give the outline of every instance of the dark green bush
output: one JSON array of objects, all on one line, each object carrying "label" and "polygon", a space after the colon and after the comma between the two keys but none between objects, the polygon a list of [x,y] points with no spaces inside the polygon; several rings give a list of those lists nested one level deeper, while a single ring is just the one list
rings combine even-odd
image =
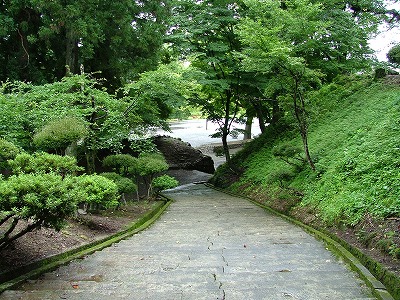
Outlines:
[{"label": "dark green bush", "polygon": [[107,167],[112,168],[113,171],[121,175],[126,176],[133,172],[134,174],[138,164],[138,159],[128,154],[117,154],[115,155],[110,155],[104,158],[103,161],[103,167]]}]

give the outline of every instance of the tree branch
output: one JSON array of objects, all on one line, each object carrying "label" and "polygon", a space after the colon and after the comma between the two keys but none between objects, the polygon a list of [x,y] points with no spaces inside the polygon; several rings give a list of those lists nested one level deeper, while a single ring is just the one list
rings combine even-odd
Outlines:
[{"label": "tree branch", "polygon": [[6,222],[8,220],[16,214],[14,213],[10,213],[12,214],[7,215],[1,220],[0,221],[0,226]]}]

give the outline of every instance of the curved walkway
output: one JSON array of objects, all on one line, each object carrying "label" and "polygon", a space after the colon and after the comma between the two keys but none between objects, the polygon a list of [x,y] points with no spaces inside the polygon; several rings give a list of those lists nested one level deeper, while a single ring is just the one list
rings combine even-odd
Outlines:
[{"label": "curved walkway", "polygon": [[245,200],[222,193],[204,186],[191,184],[170,191],[165,194],[176,200],[155,224],[146,230],[128,239],[80,260],[75,261],[52,272],[42,275],[39,279],[29,281],[15,291],[7,291],[0,295],[0,299],[173,299],[224,299],[231,300],[256,299],[330,299],[374,299],[358,277],[330,252],[326,250],[323,243],[316,240],[301,229],[273,215]]}]

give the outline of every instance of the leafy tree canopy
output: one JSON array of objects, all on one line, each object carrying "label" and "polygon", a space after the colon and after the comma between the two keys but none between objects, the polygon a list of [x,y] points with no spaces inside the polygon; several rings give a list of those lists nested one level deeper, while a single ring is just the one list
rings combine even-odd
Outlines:
[{"label": "leafy tree canopy", "polygon": [[25,80],[37,83],[53,82],[62,78],[66,73],[66,65],[71,73],[79,73],[81,64],[88,72],[101,71],[103,77],[107,78],[107,84],[115,89],[127,78],[154,66],[158,59],[158,51],[162,44],[162,37],[165,31],[164,21],[166,17],[168,1],[132,1],[128,0],[118,1],[91,0],[78,2],[74,1],[62,1],[30,0],[26,1],[12,0],[0,2],[0,81],[4,81],[8,78],[12,80]]},{"label": "leafy tree canopy", "polygon": [[400,65],[400,44],[396,44],[398,45],[393,46],[389,51],[387,55],[388,61],[396,65]]}]

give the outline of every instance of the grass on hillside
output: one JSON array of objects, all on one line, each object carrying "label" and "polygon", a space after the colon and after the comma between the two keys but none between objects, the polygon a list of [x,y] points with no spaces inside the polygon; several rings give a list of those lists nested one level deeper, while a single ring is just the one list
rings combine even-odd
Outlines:
[{"label": "grass on hillside", "polygon": [[[286,198],[293,196],[292,190],[302,195],[299,206],[306,206],[313,210],[326,225],[340,224],[355,225],[367,214],[377,218],[400,217],[400,87],[387,85],[380,83],[370,83],[360,80],[351,82],[345,81],[327,86],[310,98],[313,104],[309,132],[309,146],[317,171],[313,172],[306,164],[299,164],[295,157],[286,157],[287,162],[276,156],[277,148],[302,148],[300,135],[294,131],[289,134],[271,134],[271,130],[254,145],[236,158],[237,168],[242,173],[239,180],[231,186],[232,189],[247,187],[247,190],[262,189],[267,198],[279,197]],[[218,182],[218,177],[225,172],[221,168],[213,182]]]}]

